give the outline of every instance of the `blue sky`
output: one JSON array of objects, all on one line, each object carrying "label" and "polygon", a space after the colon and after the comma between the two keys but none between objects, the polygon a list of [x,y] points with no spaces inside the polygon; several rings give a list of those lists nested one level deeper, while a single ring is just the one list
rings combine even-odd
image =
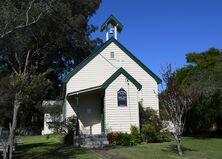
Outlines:
[{"label": "blue sky", "polygon": [[[123,31],[118,36],[118,40],[157,75],[160,76],[160,71],[162,67],[169,63],[170,63],[176,68],[186,65],[185,55],[190,52],[199,52],[204,51],[211,47],[222,48],[222,0],[104,0],[96,14],[91,18],[90,23],[94,24],[98,26],[102,25],[105,20],[112,14],[124,25]],[[94,37],[99,37],[105,40],[105,33],[100,33],[99,30],[91,36]]]}]

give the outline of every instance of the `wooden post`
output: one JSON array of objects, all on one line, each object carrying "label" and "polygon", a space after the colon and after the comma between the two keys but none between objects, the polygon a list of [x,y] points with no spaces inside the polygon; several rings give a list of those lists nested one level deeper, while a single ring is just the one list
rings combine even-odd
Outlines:
[{"label": "wooden post", "polygon": [[101,133],[104,134],[105,134],[105,126],[104,113],[104,95],[101,99]]},{"label": "wooden post", "polygon": [[76,97],[75,95],[76,106],[75,104],[76,108],[76,114],[77,118],[76,131],[76,136],[80,135],[79,134],[79,99],[78,94]]}]

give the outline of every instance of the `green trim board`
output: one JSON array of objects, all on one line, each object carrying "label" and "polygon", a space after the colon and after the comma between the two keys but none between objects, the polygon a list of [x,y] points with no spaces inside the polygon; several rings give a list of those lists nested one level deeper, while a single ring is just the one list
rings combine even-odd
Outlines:
[{"label": "green trim board", "polygon": [[79,71],[87,64],[93,59],[108,46],[111,42],[111,40],[114,38],[112,38],[107,41],[97,49],[96,50],[96,51],[92,53],[84,60],[78,65],[68,74],[63,78],[62,83],[67,83],[72,76],[73,76]]},{"label": "green trim board", "polygon": [[121,67],[122,68],[120,68],[109,78],[103,83],[101,87],[102,89],[106,89],[120,74],[122,74],[136,86],[138,90],[141,90],[142,89],[142,85],[135,79],[125,70]]},{"label": "green trim board", "polygon": [[110,15],[110,16],[104,23],[100,28],[100,30],[101,32],[107,29],[107,27],[109,24],[113,24],[112,25],[117,27],[117,31],[120,32],[122,31],[123,27],[123,26],[117,19],[117,18],[112,15]]},{"label": "green trim board", "polygon": [[135,62],[145,71],[152,77],[153,77],[155,81],[159,84],[163,81],[155,74],[146,66],[136,57],[127,49],[120,43],[116,40],[113,38],[114,41],[113,42],[124,52]]}]

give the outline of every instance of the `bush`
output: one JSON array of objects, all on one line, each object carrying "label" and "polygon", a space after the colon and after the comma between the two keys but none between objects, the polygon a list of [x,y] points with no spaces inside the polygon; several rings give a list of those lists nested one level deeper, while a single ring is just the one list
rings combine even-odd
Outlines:
[{"label": "bush", "polygon": [[118,135],[114,132],[109,133],[107,134],[107,138],[109,142],[109,144],[116,144],[117,136]]},{"label": "bush", "polygon": [[132,139],[132,136],[130,134],[121,132],[118,132],[117,134],[116,143],[117,145],[126,146],[130,146],[135,144]]},{"label": "bush", "polygon": [[77,119],[76,116],[72,116],[68,118],[64,120],[64,121],[60,123],[60,127],[62,131],[59,131],[63,133],[61,134],[65,134],[63,140],[64,143],[67,144],[73,144],[74,136],[72,135],[76,134]]},{"label": "bush", "polygon": [[149,124],[145,124],[143,125],[142,126],[142,130],[141,130],[143,138],[143,142],[144,141],[148,143],[164,142],[168,142],[172,140],[172,136],[170,132],[161,132],[154,126],[156,125]]},{"label": "bush", "polygon": [[131,130],[132,141],[136,144],[140,144],[142,141],[142,137],[139,131],[139,128],[133,125],[132,125],[130,130]]},{"label": "bush", "polygon": [[159,143],[164,142],[168,142],[172,141],[172,136],[170,132],[159,132],[157,138],[157,142],[161,142]]},{"label": "bush", "polygon": [[141,130],[143,136],[143,140],[148,143],[157,142],[158,140],[158,132],[156,128],[153,124],[143,124]]}]

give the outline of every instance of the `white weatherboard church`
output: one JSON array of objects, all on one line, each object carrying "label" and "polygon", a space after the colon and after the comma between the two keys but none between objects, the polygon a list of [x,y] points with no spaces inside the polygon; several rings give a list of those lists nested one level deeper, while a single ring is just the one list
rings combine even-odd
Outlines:
[{"label": "white weatherboard church", "polygon": [[113,131],[116,132],[120,131],[130,133],[131,124],[139,127],[139,102],[145,108],[149,107],[159,111],[158,90],[158,84],[162,81],[156,75],[139,60],[118,41],[117,40],[117,33],[122,31],[123,26],[112,14],[101,27],[101,31],[106,31],[106,42],[66,76],[63,80],[63,92],[62,92],[64,100],[63,113],[64,118],[70,117],[74,115],[77,116],[79,123],[79,134],[105,134]]}]

